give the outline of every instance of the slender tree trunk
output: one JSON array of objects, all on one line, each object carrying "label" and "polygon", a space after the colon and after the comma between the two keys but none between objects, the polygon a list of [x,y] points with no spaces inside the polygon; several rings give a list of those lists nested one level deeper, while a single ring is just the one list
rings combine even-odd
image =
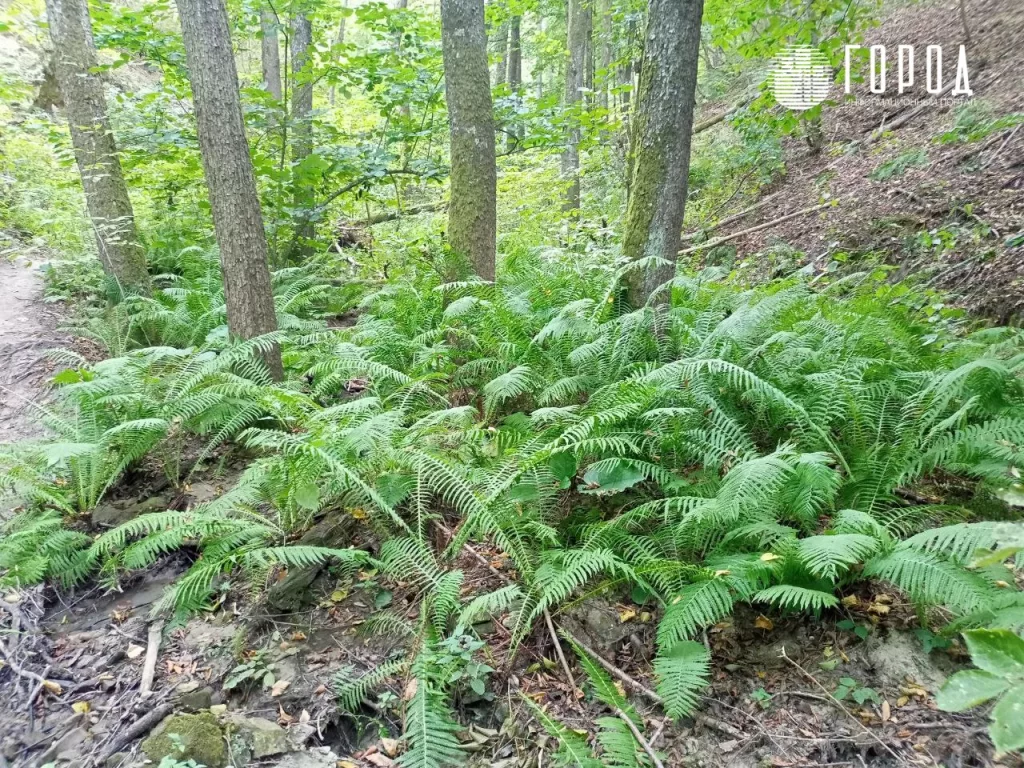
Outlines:
[{"label": "slender tree trunk", "polygon": [[609,106],[609,86],[612,81],[611,69],[613,36],[611,0],[599,0],[600,30],[600,56],[598,66],[600,73],[598,96],[598,103],[601,108],[607,110]]},{"label": "slender tree trunk", "polygon": [[[346,25],[346,21],[347,17],[343,15],[340,20],[337,35],[334,42],[335,47],[343,45],[345,41]],[[329,91],[329,102],[332,107],[335,105],[336,97],[336,88],[332,84]],[[348,0],[342,0],[341,6],[344,10],[348,8]]]},{"label": "slender tree trunk", "polygon": [[[507,67],[507,81],[518,111],[521,102],[522,72],[521,29],[521,16],[515,16],[510,19],[509,26],[509,43]],[[522,127],[520,121],[514,117],[509,127],[508,148],[513,147],[518,141]]]},{"label": "slender tree trunk", "polygon": [[312,152],[312,128],[311,124],[313,89],[308,66],[312,37],[312,26],[308,15],[301,13],[294,15],[291,24],[292,97],[291,102],[292,142],[291,149],[293,173],[293,204],[300,221],[295,233],[295,248],[292,257],[305,258],[312,254],[312,240],[315,234],[315,224],[309,220],[308,212],[313,206],[312,184],[302,171],[301,165]]},{"label": "slender tree trunk", "polygon": [[[534,70],[534,75],[536,91],[536,97],[538,101],[542,99],[544,94],[544,84],[543,69],[539,61],[535,61]],[[546,18],[542,15],[539,20],[539,30],[542,38],[545,34],[547,25]]]},{"label": "slender tree trunk", "polygon": [[[628,300],[633,307],[644,305],[656,288],[674,277],[686,203],[703,0],[649,0],[648,24],[636,103],[633,116],[632,183],[624,224],[623,252],[632,261],[650,258],[663,259],[662,264],[647,264],[643,269],[632,272],[627,281]],[[659,301],[664,302],[671,298],[662,293]]]},{"label": "slender tree trunk", "polygon": [[449,243],[454,252],[472,263],[475,273],[485,280],[493,280],[495,276],[496,228],[496,169],[493,107],[490,90],[483,0],[441,0],[442,48],[451,139],[451,201],[449,209]]},{"label": "slender tree trunk", "polygon": [[[224,0],[177,0],[196,117],[198,136],[222,267],[229,331],[234,338],[248,339],[275,331],[277,326],[267,255],[267,244],[240,102],[238,80]],[[280,351],[275,345],[263,355],[272,375],[278,380],[283,377]]]},{"label": "slender tree trunk", "polygon": [[[583,90],[587,83],[588,43],[591,29],[590,12],[587,0],[568,0],[567,38],[568,58],[566,64],[564,106],[569,113],[579,109]],[[562,170],[563,180],[567,185],[563,207],[566,212],[578,212],[580,207],[580,193],[579,170],[580,165],[579,146],[581,138],[580,122],[576,114],[569,114],[566,147],[562,157]]]},{"label": "slender tree trunk", "polygon": [[261,54],[263,86],[276,101],[280,102],[282,98],[281,67],[278,32],[278,20],[272,8],[268,5],[261,8],[260,15],[261,37]]},{"label": "slender tree trunk", "polygon": [[494,36],[493,46],[497,55],[496,59],[494,75],[494,86],[496,87],[505,83],[507,76],[507,66],[509,39],[509,25],[508,21],[504,21],[499,26]]},{"label": "slender tree trunk", "polygon": [[117,283],[122,293],[149,294],[150,284],[144,250],[137,234],[132,206],[119,161],[114,137],[109,124],[103,84],[93,70],[98,64],[86,0],[46,0],[48,24],[55,51],[55,70],[69,125],[76,161],[79,169],[90,219],[95,233],[100,261],[107,275]]}]

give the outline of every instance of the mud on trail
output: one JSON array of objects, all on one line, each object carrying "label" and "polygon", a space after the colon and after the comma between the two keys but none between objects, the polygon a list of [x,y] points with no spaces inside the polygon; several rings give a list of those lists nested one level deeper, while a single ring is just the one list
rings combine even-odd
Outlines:
[{"label": "mud on trail", "polygon": [[0,258],[0,389],[0,444],[37,437],[42,431],[32,405],[45,398],[46,381],[52,367],[46,357],[47,351],[65,345],[68,339],[56,329],[61,318],[59,310],[43,302],[43,275],[38,264],[23,254],[14,259]]}]

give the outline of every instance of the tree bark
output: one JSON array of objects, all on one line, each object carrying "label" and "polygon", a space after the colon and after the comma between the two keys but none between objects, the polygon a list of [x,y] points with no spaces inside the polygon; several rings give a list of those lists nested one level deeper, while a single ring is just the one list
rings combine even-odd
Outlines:
[{"label": "tree bark", "polygon": [[115,140],[109,124],[106,101],[102,82],[92,70],[97,66],[97,57],[86,0],[46,0],[48,24],[55,51],[54,59],[57,81],[62,95],[76,160],[80,173],[88,211],[96,238],[99,258],[106,274],[117,283],[121,292],[148,294],[151,286],[143,248],[137,233],[132,206],[119,161]]},{"label": "tree bark", "polygon": [[598,93],[598,105],[606,111],[609,106],[609,86],[612,79],[611,71],[613,36],[611,0],[599,0],[600,28],[600,54],[598,66],[600,77]]},{"label": "tree bark", "polygon": [[282,97],[281,66],[278,33],[278,20],[272,8],[268,5],[261,8],[260,15],[261,37],[261,55],[263,86],[275,100],[280,102]]},{"label": "tree bark", "polygon": [[[510,19],[509,26],[509,42],[507,66],[507,81],[518,111],[521,100],[520,88],[522,87],[521,16],[515,16]],[[509,126],[508,149],[514,147],[518,141],[522,127],[516,115]]]},{"label": "tree bark", "polygon": [[566,64],[564,107],[569,114],[565,150],[562,157],[562,171],[563,181],[567,185],[562,209],[567,213],[578,212],[580,207],[580,193],[579,170],[580,165],[579,146],[581,138],[580,122],[574,112],[578,109],[587,80],[588,49],[592,23],[588,0],[568,0],[567,38],[568,58]]},{"label": "tree bark", "polygon": [[[346,31],[346,21],[347,17],[343,15],[339,22],[337,34],[334,43],[335,46],[340,46],[344,44]],[[335,105],[336,97],[336,87],[332,84],[329,91],[329,102],[332,107]],[[348,9],[348,0],[342,0],[341,5],[342,9]]]},{"label": "tree bark", "polygon": [[311,122],[313,95],[313,87],[308,66],[310,50],[312,43],[312,27],[309,15],[299,12],[291,20],[292,96],[291,100],[293,191],[293,207],[300,216],[294,239],[296,247],[292,257],[302,259],[312,255],[312,243],[315,233],[315,226],[308,215],[302,215],[314,206],[311,181],[302,173],[301,165],[312,152],[312,127]]},{"label": "tree bark", "polygon": [[496,87],[507,82],[507,69],[509,38],[509,25],[508,21],[504,21],[499,26],[494,37],[494,49],[497,55],[495,67],[494,86]]},{"label": "tree bark", "polygon": [[[235,338],[248,339],[275,331],[277,326],[267,255],[267,244],[240,102],[238,80],[224,0],[177,0],[196,117],[198,136],[222,267],[229,332]],[[280,351],[275,345],[262,355],[273,377],[279,381],[283,376]]]},{"label": "tree bark", "polygon": [[[650,0],[647,29],[638,90],[633,116],[632,161],[632,184],[624,223],[623,252],[632,261],[654,257],[667,262],[633,271],[627,279],[627,299],[633,307],[643,306],[656,288],[674,277],[686,202],[703,4],[703,0]],[[669,299],[662,293],[660,302]]]},{"label": "tree bark", "polygon": [[441,0],[442,49],[450,130],[451,156],[449,226],[449,243],[455,254],[469,260],[477,274],[484,280],[493,280],[495,276],[496,228],[496,171],[494,117],[490,90],[483,0]]}]

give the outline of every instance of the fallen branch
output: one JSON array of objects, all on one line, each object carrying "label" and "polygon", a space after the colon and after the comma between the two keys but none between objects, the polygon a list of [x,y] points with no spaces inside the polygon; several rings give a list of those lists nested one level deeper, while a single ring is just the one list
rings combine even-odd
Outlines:
[{"label": "fallen branch", "polygon": [[831,702],[841,710],[853,721],[859,726],[861,730],[893,757],[899,765],[905,761],[873,732],[869,729],[812,675],[794,660],[787,656],[784,646],[780,657],[793,666],[816,685],[828,698]]},{"label": "fallen branch", "polygon": [[156,621],[149,627],[147,648],[139,692],[143,696],[147,696],[151,693],[155,675],[155,669],[158,658],[159,648],[162,637],[163,621]]},{"label": "fallen branch", "polygon": [[724,236],[713,239],[709,241],[678,252],[680,256],[687,255],[702,250],[715,247],[721,244],[741,237],[750,234],[772,228],[787,221],[804,216],[835,205],[839,202],[833,200],[810,207],[740,231]]},{"label": "fallen branch", "polygon": [[766,206],[772,199],[775,195],[768,196],[757,203],[725,218],[711,226],[689,233],[682,235],[682,242],[692,241],[702,234],[722,228],[727,226]]},{"label": "fallen branch", "polygon": [[138,737],[148,732],[173,711],[173,705],[169,703],[164,703],[149,711],[130,726],[116,735],[96,762],[97,765],[103,765],[111,755],[115,754]]},{"label": "fallen branch", "polygon": [[620,709],[616,707],[615,712],[618,717],[625,722],[627,726],[635,738],[650,758],[656,768],[664,768],[663,764],[657,756],[652,747],[646,740],[633,721],[627,714]]},{"label": "fallen branch", "polygon": [[340,222],[342,226],[349,227],[363,228],[396,220],[402,217],[415,215],[442,210],[446,204],[442,201],[388,211],[376,214],[360,220]]}]

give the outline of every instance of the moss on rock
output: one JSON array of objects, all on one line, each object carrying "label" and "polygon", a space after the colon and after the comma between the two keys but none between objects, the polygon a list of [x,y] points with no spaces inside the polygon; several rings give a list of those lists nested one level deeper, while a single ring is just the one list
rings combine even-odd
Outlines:
[{"label": "moss on rock", "polygon": [[208,768],[224,768],[227,764],[228,753],[223,733],[216,717],[211,712],[202,712],[195,714],[181,714],[168,716],[141,745],[141,749],[149,759],[158,765],[164,757],[169,755],[180,761],[191,760]]}]

